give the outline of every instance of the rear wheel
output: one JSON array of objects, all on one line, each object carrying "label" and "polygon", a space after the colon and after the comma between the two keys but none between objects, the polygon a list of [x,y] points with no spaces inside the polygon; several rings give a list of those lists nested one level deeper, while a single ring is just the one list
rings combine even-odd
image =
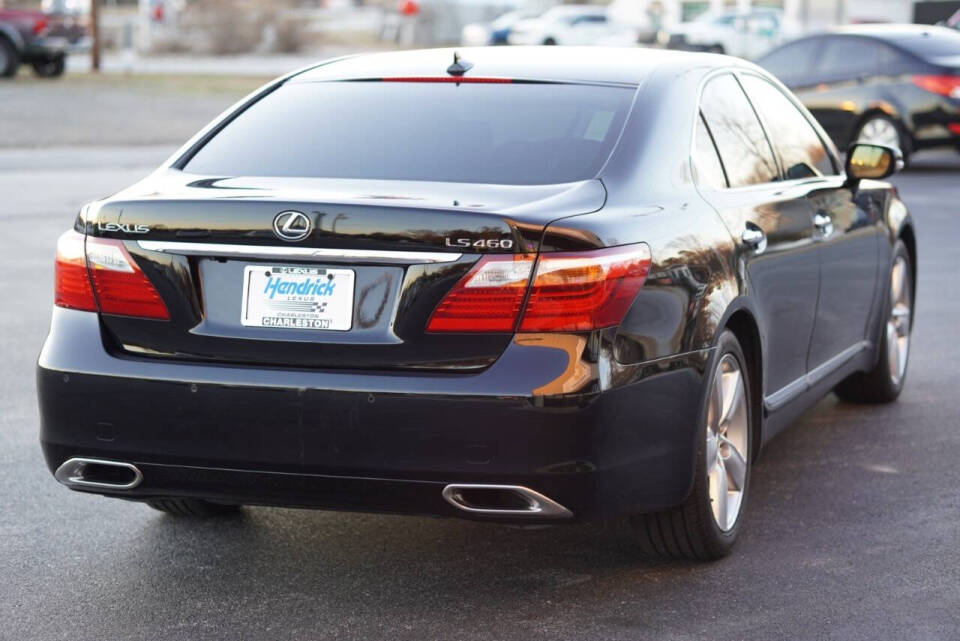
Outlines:
[{"label": "rear wheel", "polygon": [[0,37],[0,77],[10,77],[15,75],[20,62],[19,55],[11,42],[4,37]]},{"label": "rear wheel", "polygon": [[557,44],[556,40],[551,37],[549,37],[544,40],[543,45],[549,46],[553,46]]},{"label": "rear wheel", "polygon": [[719,356],[709,379],[706,412],[699,430],[696,473],[693,490],[681,505],[673,509],[635,517],[633,521],[641,546],[648,555],[659,557],[713,560],[730,553],[741,527],[750,475],[752,421],[750,384],[746,359],[734,334],[728,330],[723,333],[719,342]]},{"label": "rear wheel", "polygon": [[893,119],[885,115],[871,115],[860,126],[854,139],[856,141],[895,147],[900,149],[905,163],[910,152],[908,139],[903,133],[901,126]]},{"label": "rear wheel", "polygon": [[156,499],[145,502],[152,508],[178,517],[207,518],[221,516],[233,516],[241,513],[242,506],[220,504],[200,499],[184,498],[170,498],[168,499]]},{"label": "rear wheel", "polygon": [[909,354],[912,325],[913,293],[913,282],[910,256],[904,243],[898,240],[894,247],[890,277],[889,294],[886,309],[886,321],[881,327],[878,341],[881,356],[872,371],[855,373],[837,385],[834,391],[843,400],[866,403],[884,403],[894,401],[902,390],[906,375]]},{"label": "rear wheel", "polygon": [[31,64],[36,75],[41,77],[50,78],[57,77],[63,74],[65,70],[65,56],[57,56],[50,59],[36,61]]}]

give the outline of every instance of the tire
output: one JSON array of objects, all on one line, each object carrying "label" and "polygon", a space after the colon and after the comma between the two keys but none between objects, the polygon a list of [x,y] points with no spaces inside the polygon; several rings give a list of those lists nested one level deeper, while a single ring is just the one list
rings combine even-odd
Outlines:
[{"label": "tire", "polygon": [[548,46],[553,46],[557,45],[557,43],[555,39],[551,37],[549,37],[544,40],[543,45]]},{"label": "tire", "polygon": [[0,77],[11,77],[15,75],[20,63],[20,57],[17,51],[11,42],[6,37],[0,37]]},{"label": "tire", "polygon": [[36,61],[32,63],[33,70],[37,76],[45,78],[53,78],[61,76],[65,70],[65,56],[56,56],[54,58],[42,61]]},{"label": "tire", "polygon": [[853,141],[873,142],[879,144],[898,146],[902,154],[905,164],[912,150],[909,138],[905,135],[903,126],[897,121],[885,115],[879,114],[872,114],[863,120],[856,132]]},{"label": "tire", "polygon": [[856,372],[837,385],[834,391],[842,400],[859,403],[888,403],[897,399],[902,391],[906,377],[911,335],[914,295],[914,282],[909,252],[902,240],[897,240],[893,250],[890,274],[890,282],[885,309],[885,322],[881,324],[877,339],[880,349],[878,362],[870,372]]},{"label": "tire", "polygon": [[709,53],[720,54],[724,54],[725,50],[723,46],[719,44],[708,46],[707,51]]},{"label": "tire", "polygon": [[243,506],[220,504],[200,499],[184,498],[170,498],[168,499],[156,499],[145,502],[152,508],[177,517],[200,518],[223,517],[240,515]]},{"label": "tire", "polygon": [[[695,478],[691,492],[681,505],[668,510],[636,516],[632,520],[640,546],[646,555],[658,558],[690,559],[702,561],[715,560],[730,553],[740,532],[747,501],[753,447],[754,415],[748,364],[739,342],[731,331],[725,330],[720,337],[717,354],[708,380],[703,415],[698,429]],[[727,486],[740,484],[739,491],[727,492],[727,503],[711,500],[711,490],[719,490],[721,479]],[[720,433],[727,442],[717,438]],[[741,467],[736,465],[737,460],[742,461]]]}]

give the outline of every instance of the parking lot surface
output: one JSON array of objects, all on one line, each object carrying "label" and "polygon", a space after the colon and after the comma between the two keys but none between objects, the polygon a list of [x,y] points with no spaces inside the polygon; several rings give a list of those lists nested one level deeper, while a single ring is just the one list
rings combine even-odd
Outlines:
[{"label": "parking lot surface", "polygon": [[217,95],[174,133],[150,131],[113,139],[108,147],[8,148],[0,152],[0,210],[3,277],[0,294],[0,639],[356,639],[360,640],[551,639],[715,639],[955,640],[960,637],[960,396],[957,383],[960,342],[960,154],[917,155],[914,167],[894,179],[916,218],[920,256],[916,325],[906,390],[897,404],[857,407],[828,396],[769,446],[755,468],[745,530],[733,556],[713,564],[653,563],[641,557],[623,521],[528,531],[455,520],[254,508],[235,520],[194,522],[169,518],[142,505],[69,492],[50,477],[40,455],[33,368],[50,316],[54,243],[84,202],[127,185],[162,161],[180,139],[232,101]]}]

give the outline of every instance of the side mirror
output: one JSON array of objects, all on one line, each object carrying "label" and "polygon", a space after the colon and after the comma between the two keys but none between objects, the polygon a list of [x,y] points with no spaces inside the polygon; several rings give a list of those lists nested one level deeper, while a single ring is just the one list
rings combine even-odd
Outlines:
[{"label": "side mirror", "polygon": [[903,168],[904,163],[902,154],[899,148],[869,143],[855,142],[848,149],[845,166],[848,183],[855,184],[864,179],[882,179],[890,176]]}]

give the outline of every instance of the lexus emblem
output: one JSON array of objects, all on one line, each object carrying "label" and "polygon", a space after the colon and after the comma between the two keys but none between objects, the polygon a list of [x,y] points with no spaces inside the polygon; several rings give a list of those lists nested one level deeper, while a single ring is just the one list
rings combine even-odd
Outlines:
[{"label": "lexus emblem", "polygon": [[312,224],[309,218],[304,213],[297,211],[285,211],[280,213],[274,218],[273,225],[273,230],[276,236],[286,241],[298,241],[307,237],[310,233],[312,229]]}]

